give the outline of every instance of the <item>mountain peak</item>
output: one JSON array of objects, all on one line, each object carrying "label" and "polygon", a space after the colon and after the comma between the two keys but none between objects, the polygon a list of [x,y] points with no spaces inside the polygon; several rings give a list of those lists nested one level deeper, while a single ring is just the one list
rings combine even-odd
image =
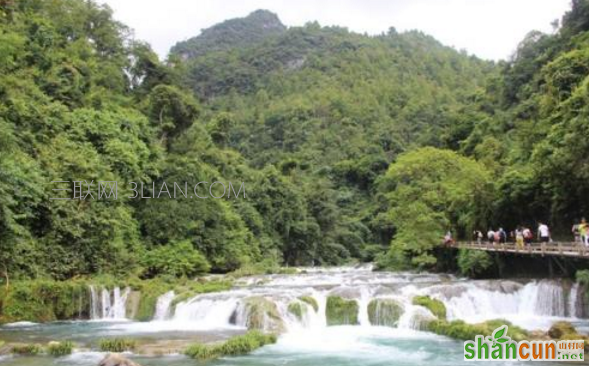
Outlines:
[{"label": "mountain peak", "polygon": [[202,31],[200,35],[178,43],[172,47],[170,53],[179,55],[185,59],[197,57],[206,53],[234,48],[247,47],[261,42],[268,38],[282,33],[286,30],[286,26],[282,23],[276,14],[264,9],[259,9],[254,11],[245,17],[226,20]]}]

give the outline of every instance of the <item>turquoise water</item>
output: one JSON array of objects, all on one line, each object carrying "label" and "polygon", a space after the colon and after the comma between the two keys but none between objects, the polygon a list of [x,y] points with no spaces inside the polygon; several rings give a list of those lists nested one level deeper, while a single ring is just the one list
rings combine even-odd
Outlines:
[{"label": "turquoise water", "polygon": [[[296,366],[355,366],[360,365],[371,366],[456,365],[465,364],[462,351],[463,343],[444,337],[425,332],[379,327],[339,326],[311,332],[306,330],[286,334],[280,337],[277,344],[267,346],[247,356],[226,358],[205,363],[212,366],[273,366],[277,365]],[[38,357],[6,357],[0,360],[1,366],[95,366],[105,356],[101,352],[82,352],[60,358]],[[184,366],[202,364],[180,355],[157,357],[140,357],[129,355],[130,358],[144,366]],[[557,363],[542,363],[546,365]],[[77,323],[74,327],[81,326]]]}]

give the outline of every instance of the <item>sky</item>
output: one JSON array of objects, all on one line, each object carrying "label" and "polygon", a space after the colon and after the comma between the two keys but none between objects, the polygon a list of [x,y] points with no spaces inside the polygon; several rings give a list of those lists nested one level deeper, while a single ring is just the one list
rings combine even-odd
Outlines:
[{"label": "sky", "polygon": [[386,32],[391,26],[400,31],[417,29],[433,36],[446,45],[451,46],[482,58],[496,60],[509,58],[525,35],[532,30],[539,30],[548,33],[553,32],[552,21],[560,18],[570,7],[570,0],[295,0],[101,0],[96,2],[108,4],[114,11],[114,17],[133,29],[135,38],[148,42],[163,59],[175,43],[198,35],[200,31],[224,20],[244,16],[257,9],[266,9],[276,13],[286,26],[300,26],[310,21],[318,21],[322,26],[335,25],[346,27],[352,31],[374,35]]}]

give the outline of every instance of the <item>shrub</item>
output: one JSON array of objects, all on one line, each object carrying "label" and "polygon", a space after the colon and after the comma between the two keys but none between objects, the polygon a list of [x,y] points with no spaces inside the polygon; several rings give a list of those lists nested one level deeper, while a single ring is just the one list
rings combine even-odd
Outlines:
[{"label": "shrub", "polygon": [[135,349],[138,343],[135,340],[127,338],[114,338],[110,339],[99,339],[99,349],[104,352],[113,352],[118,353],[127,351],[131,351]]},{"label": "shrub", "polygon": [[25,345],[16,345],[12,347],[12,353],[22,355],[38,355],[38,354],[42,353],[42,348],[40,345],[36,344],[27,344]]},{"label": "shrub", "polygon": [[430,298],[429,296],[415,296],[412,301],[413,305],[418,305],[426,307],[429,310],[437,317],[442,320],[446,320],[446,308],[443,302],[439,300]]},{"label": "shrub", "polygon": [[277,339],[275,335],[271,334],[265,334],[256,330],[252,330],[245,334],[231,338],[227,341],[221,344],[215,345],[195,344],[188,347],[184,352],[184,354],[194,359],[203,360],[207,360],[225,356],[231,356],[244,355],[268,344],[275,343]]},{"label": "shrub", "polygon": [[48,344],[47,351],[50,355],[57,357],[59,357],[71,354],[73,350],[74,345],[72,342],[68,341],[63,341],[65,342],[51,342]]},{"label": "shrub", "polygon": [[184,240],[155,248],[145,253],[142,262],[146,269],[144,275],[147,277],[152,277],[160,275],[171,275],[177,277],[198,275],[210,271],[210,266],[205,257],[196,249],[190,241]]}]

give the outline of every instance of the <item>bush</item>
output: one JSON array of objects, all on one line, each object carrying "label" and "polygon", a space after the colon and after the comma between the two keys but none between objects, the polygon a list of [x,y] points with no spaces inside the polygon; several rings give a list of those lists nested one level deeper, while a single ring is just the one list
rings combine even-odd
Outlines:
[{"label": "bush", "polygon": [[434,299],[428,296],[415,296],[412,301],[413,305],[418,305],[426,307],[429,310],[437,317],[442,320],[446,320],[446,309],[444,304],[442,301]]},{"label": "bush", "polygon": [[74,345],[72,342],[68,341],[63,341],[65,342],[51,342],[48,344],[47,351],[51,356],[59,357],[71,354],[73,350]]},{"label": "bush", "polygon": [[210,270],[210,266],[207,260],[199,251],[195,249],[190,241],[184,240],[155,248],[145,253],[142,262],[145,267],[144,276],[149,278],[161,275],[169,275],[177,277],[188,276],[193,276],[205,273]]},{"label": "bush", "polygon": [[271,334],[265,334],[256,330],[252,330],[245,334],[231,338],[227,341],[221,344],[213,345],[195,344],[188,347],[184,352],[184,354],[194,359],[203,360],[207,360],[225,356],[234,356],[247,354],[257,349],[266,345],[275,343],[277,339],[275,335]]},{"label": "bush", "polygon": [[110,339],[99,339],[99,349],[104,352],[112,352],[119,353],[127,351],[131,351],[135,349],[138,343],[135,340],[126,338],[114,338]]},{"label": "bush", "polygon": [[457,263],[461,274],[467,276],[471,277],[475,277],[479,275],[484,273],[487,269],[491,267],[492,263],[491,257],[487,252],[474,250],[460,249],[458,254]]},{"label": "bush", "polygon": [[13,354],[24,355],[37,355],[41,353],[43,351],[41,346],[37,344],[28,344],[26,345],[17,345],[13,346],[11,350]]}]

